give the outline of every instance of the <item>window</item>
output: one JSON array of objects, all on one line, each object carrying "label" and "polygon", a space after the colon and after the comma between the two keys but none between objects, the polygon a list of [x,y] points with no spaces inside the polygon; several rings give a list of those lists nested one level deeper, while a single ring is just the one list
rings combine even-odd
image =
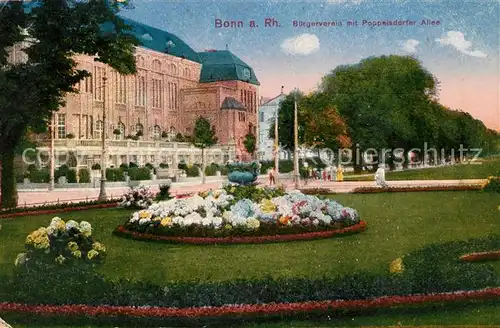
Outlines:
[{"label": "window", "polygon": [[135,105],[138,106],[146,106],[146,81],[145,76],[140,76],[139,74],[135,79]]},{"label": "window", "polygon": [[168,83],[168,88],[169,102],[168,107],[172,110],[177,110],[178,108],[178,98],[177,94],[178,90],[177,85],[176,83]]},{"label": "window", "polygon": [[136,134],[140,132],[140,134],[142,134],[144,129],[142,124],[141,123],[137,123],[135,126],[135,130]]},{"label": "window", "polygon": [[136,58],[136,62],[137,66],[144,67],[145,65],[145,61],[143,57],[141,56],[137,56]]},{"label": "window", "polygon": [[190,78],[190,74],[191,76],[189,68],[185,68],[184,71],[184,76],[188,78]]},{"label": "window", "polygon": [[89,93],[93,93],[93,76],[88,76],[90,77],[86,77],[81,81],[80,82],[81,86],[80,87],[80,92]]},{"label": "window", "polygon": [[97,120],[96,123],[94,133],[94,139],[98,139],[101,140],[103,135],[103,121],[101,120]]},{"label": "window", "polygon": [[66,115],[64,114],[58,114],[57,127],[57,134],[59,139],[65,138],[66,136]]},{"label": "window", "polygon": [[170,63],[170,74],[173,75],[177,75],[178,71],[177,73],[177,67],[176,65],[172,63],[171,65]]},{"label": "window", "polygon": [[117,130],[121,133],[117,135],[116,134],[116,139],[119,140],[123,140],[125,135],[125,127],[124,123],[120,122],[119,124],[118,122]]},{"label": "window", "polygon": [[115,90],[116,94],[115,95],[116,102],[120,104],[126,104],[126,77],[120,74],[121,73],[116,73],[115,85],[116,83]]},{"label": "window", "polygon": [[260,112],[259,114],[260,118],[260,122],[264,122],[265,121],[265,117],[264,112]]},{"label": "window", "polygon": [[241,122],[245,122],[246,120],[245,114],[246,113],[242,112],[237,113],[239,114],[239,121]]},{"label": "window", "polygon": [[152,68],[155,72],[156,71],[160,72],[161,70],[161,62],[159,60],[155,59],[154,61],[153,59]]},{"label": "window", "polygon": [[152,89],[152,98],[153,96],[152,103],[152,107],[158,108],[162,108],[162,81],[159,79],[153,79],[152,82],[153,82]]},{"label": "window", "polygon": [[103,101],[104,99],[104,82],[103,78],[105,77],[105,72],[104,68],[100,67],[94,67],[94,72],[93,76],[94,80],[94,99],[98,101]]},{"label": "window", "polygon": [[161,137],[161,130],[160,126],[156,125],[153,128],[152,135],[152,139],[157,140],[159,140]]}]

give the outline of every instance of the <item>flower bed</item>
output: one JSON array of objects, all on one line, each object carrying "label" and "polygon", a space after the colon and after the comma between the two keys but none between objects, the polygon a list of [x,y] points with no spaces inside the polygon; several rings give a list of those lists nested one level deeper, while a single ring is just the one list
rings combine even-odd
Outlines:
[{"label": "flower bed", "polygon": [[22,207],[8,210],[0,211],[0,218],[11,218],[24,216],[31,215],[41,215],[63,213],[75,211],[80,211],[94,209],[109,208],[113,208],[118,206],[118,200],[110,200],[105,202],[95,201],[88,202],[70,203],[63,203],[55,205],[46,205],[30,207]]},{"label": "flower bed", "polygon": [[483,186],[477,185],[463,185],[461,186],[434,186],[412,187],[389,187],[385,188],[375,187],[363,187],[357,188],[351,193],[372,193],[395,192],[411,192],[434,191],[466,191],[481,190]]},{"label": "flower bed", "polygon": [[216,317],[240,315],[252,316],[261,315],[286,315],[322,311],[330,312],[336,310],[366,310],[384,308],[396,306],[420,304],[434,302],[454,302],[466,300],[500,299],[500,288],[489,288],[475,291],[463,291],[451,293],[436,293],[425,295],[386,296],[373,299],[353,300],[314,301],[306,302],[234,305],[215,307],[200,307],[180,308],[158,307],[106,306],[74,305],[34,305],[14,303],[0,303],[0,311],[12,313],[51,315],[78,316],[129,316],[145,318],[150,317],[183,317],[187,318],[204,317]]},{"label": "flower bed", "polygon": [[490,251],[486,252],[482,252],[467,254],[460,257],[460,260],[466,262],[473,262],[487,260],[500,260],[500,251]]},{"label": "flower bed", "polygon": [[223,243],[253,243],[323,238],[345,233],[364,231],[366,223],[360,222],[358,213],[352,208],[345,207],[330,199],[322,199],[296,191],[287,193],[280,190],[252,187],[234,187],[207,192],[185,198],[177,198],[154,204],[146,209],[135,212],[127,222],[115,230],[116,234],[144,240],[157,240],[200,244]]},{"label": "flower bed", "polygon": [[115,235],[130,238],[136,240],[140,240],[159,241],[177,243],[183,243],[199,245],[214,244],[235,244],[248,243],[252,244],[273,242],[290,241],[310,240],[324,238],[330,238],[337,235],[345,235],[360,232],[366,229],[366,221],[360,221],[359,223],[352,226],[340,229],[325,231],[297,234],[261,236],[233,237],[221,237],[217,238],[203,237],[179,237],[163,236],[154,234],[133,232],[120,225],[114,232]]}]

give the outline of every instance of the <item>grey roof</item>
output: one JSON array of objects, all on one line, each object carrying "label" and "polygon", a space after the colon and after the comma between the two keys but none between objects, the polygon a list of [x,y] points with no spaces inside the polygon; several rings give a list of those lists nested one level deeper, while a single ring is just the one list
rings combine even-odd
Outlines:
[{"label": "grey roof", "polygon": [[245,106],[239,102],[239,101],[232,97],[226,97],[223,102],[221,106],[221,109],[231,109],[242,110],[246,110]]},{"label": "grey roof", "polygon": [[269,106],[278,105],[285,99],[287,95],[285,94],[281,94],[277,96],[271,99],[270,99],[264,103],[259,106]]}]

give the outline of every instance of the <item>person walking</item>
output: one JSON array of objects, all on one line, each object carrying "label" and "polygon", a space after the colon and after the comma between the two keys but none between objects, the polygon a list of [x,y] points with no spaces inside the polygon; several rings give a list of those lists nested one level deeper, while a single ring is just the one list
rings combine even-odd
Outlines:
[{"label": "person walking", "polygon": [[339,165],[337,171],[337,182],[342,182],[343,180],[343,169],[342,165]]},{"label": "person walking", "polygon": [[269,184],[271,185],[275,185],[275,170],[273,166],[269,172]]}]

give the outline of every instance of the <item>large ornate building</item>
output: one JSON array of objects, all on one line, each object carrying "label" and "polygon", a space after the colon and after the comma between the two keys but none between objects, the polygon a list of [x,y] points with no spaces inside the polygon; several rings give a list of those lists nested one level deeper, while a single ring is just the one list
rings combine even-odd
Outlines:
[{"label": "large ornate building", "polygon": [[[198,53],[176,36],[168,32],[125,18],[126,23],[132,27],[132,32],[140,41],[142,45],[136,48],[137,74],[128,76],[121,75],[105,64],[95,61],[92,56],[76,55],[77,67],[93,74],[78,84],[79,93],[68,95],[65,107],[54,115],[56,147],[81,147],[81,153],[90,153],[79,164],[93,163],[100,155],[99,149],[89,149],[97,146],[104,132],[110,148],[110,164],[118,165],[122,162],[135,161],[140,164],[166,161],[170,163],[187,158],[190,162],[199,162],[199,156],[195,157],[186,153],[171,160],[172,151],[164,158],[154,158],[156,151],[169,150],[174,147],[168,143],[176,134],[191,135],[197,117],[202,116],[208,119],[215,128],[222,156],[218,160],[250,157],[244,149],[243,140],[249,131],[257,136],[257,103],[259,82],[252,68],[228,50],[209,50]],[[106,126],[103,126],[103,107],[106,111]],[[129,138],[139,135],[139,141],[133,141]],[[196,151],[188,145],[180,145],[184,148]],[[226,146],[230,146],[231,151],[221,151]],[[135,154],[140,150],[143,154]]]}]

